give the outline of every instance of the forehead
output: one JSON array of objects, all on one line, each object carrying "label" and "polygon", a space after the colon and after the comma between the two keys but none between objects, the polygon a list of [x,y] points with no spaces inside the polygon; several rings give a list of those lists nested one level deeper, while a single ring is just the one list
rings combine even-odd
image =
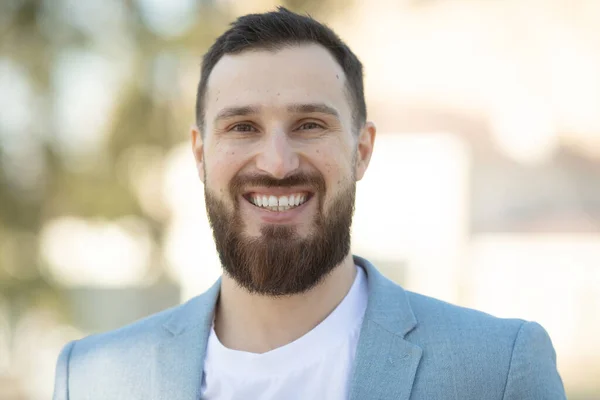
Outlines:
[{"label": "forehead", "polygon": [[314,44],[296,45],[276,51],[258,50],[247,51],[239,54],[223,56],[215,66],[208,80],[205,107],[207,123],[221,109],[226,107],[251,105],[269,108],[284,108],[287,104],[310,103],[323,103],[336,109],[342,119],[350,117],[350,109],[345,89],[346,79],[342,69],[330,53],[322,46]]}]

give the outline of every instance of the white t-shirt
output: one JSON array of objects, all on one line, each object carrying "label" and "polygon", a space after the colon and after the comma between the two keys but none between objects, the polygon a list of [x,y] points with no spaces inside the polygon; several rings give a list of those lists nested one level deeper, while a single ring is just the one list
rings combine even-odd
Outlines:
[{"label": "white t-shirt", "polygon": [[362,322],[368,299],[368,291],[365,273],[362,268],[358,267],[356,277],[350,290],[343,300],[326,319],[305,335],[291,343],[268,352],[260,354],[228,349],[222,345],[212,329],[208,340],[201,391],[203,400],[240,400],[255,399],[266,400],[325,399],[330,400],[349,399],[350,377]]}]

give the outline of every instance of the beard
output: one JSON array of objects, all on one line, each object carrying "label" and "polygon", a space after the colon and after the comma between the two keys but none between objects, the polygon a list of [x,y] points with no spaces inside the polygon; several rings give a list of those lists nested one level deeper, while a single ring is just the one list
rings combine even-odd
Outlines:
[{"label": "beard", "polygon": [[[221,263],[224,270],[237,284],[251,293],[276,297],[296,294],[306,292],[316,286],[340,264],[350,252],[351,237],[350,232],[354,208],[356,185],[352,179],[332,200],[327,210],[323,210],[323,200],[325,192],[325,182],[321,175],[299,174],[278,180],[266,176],[238,176],[232,180],[229,191],[234,207],[234,211],[229,211],[226,203],[205,187],[205,199],[207,212]],[[310,232],[306,237],[300,237],[295,227],[270,224],[262,225],[259,237],[250,237],[244,234],[245,225],[242,219],[238,200],[243,188],[253,185],[267,187],[286,187],[302,185],[314,188],[313,196],[318,196],[319,202]]]}]

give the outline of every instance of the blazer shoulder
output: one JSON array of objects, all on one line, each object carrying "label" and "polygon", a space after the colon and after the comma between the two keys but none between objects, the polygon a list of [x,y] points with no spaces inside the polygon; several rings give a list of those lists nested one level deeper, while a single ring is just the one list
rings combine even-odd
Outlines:
[{"label": "blazer shoulder", "polygon": [[[499,318],[483,312],[450,304],[446,302],[411,292],[406,292],[417,321],[415,329],[409,333],[409,340],[421,347],[424,352],[423,366],[430,367],[433,359],[446,365],[451,365],[453,371],[460,371],[464,376],[479,377],[479,382],[486,382],[485,390],[490,393],[502,393],[502,399],[565,399],[564,388],[556,364],[556,354],[551,340],[547,332],[540,324],[519,319]],[[460,388],[466,393],[475,389],[473,385]]]},{"label": "blazer shoulder", "polygon": [[172,322],[180,320],[193,324],[192,318],[187,314],[194,314],[198,307],[198,303],[202,302],[202,294],[180,305],[161,311],[122,327],[108,332],[93,334],[73,342],[71,353],[71,359],[82,361],[91,358],[97,358],[99,354],[110,357],[111,353],[120,354],[122,359],[126,354],[145,353],[159,341],[172,335],[173,331]]},{"label": "blazer shoulder", "polygon": [[[161,337],[165,337],[169,334],[167,330],[161,327],[183,306],[177,306],[142,319],[126,326],[112,331],[92,335],[70,342],[64,346],[56,365],[55,386],[53,399],[58,400],[73,398],[122,398],[106,394],[115,388],[122,390],[129,388],[128,381],[132,382],[137,381],[148,374],[149,361],[152,350]],[[98,385],[99,393],[89,394],[89,385]]]},{"label": "blazer shoulder", "polygon": [[526,321],[522,319],[512,318],[500,318],[484,312],[477,310],[452,304],[438,299],[408,291],[407,292],[407,298],[418,322],[417,328],[425,329],[434,328],[445,334],[454,332],[464,334],[465,329],[471,332],[484,332],[488,335],[498,334],[504,336],[509,335],[514,339],[521,327]]},{"label": "blazer shoulder", "polygon": [[182,304],[151,315],[114,330],[93,334],[76,341],[78,354],[86,348],[92,349],[100,345],[109,345],[113,343],[123,346],[128,346],[134,343],[138,343],[154,339],[157,335],[161,337],[163,329],[159,329],[170,319],[170,317],[185,305]]}]

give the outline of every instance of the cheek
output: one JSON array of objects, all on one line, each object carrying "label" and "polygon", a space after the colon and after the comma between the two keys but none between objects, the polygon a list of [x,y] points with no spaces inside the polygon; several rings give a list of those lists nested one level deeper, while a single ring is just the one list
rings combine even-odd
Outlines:
[{"label": "cheek", "polygon": [[331,205],[331,202],[335,201],[340,192],[346,189],[354,181],[354,169],[352,165],[352,160],[343,156],[338,152],[329,154],[325,157],[321,158],[319,162],[316,166],[325,179],[326,187],[326,194],[323,205],[324,209],[328,209]]},{"label": "cheek", "polygon": [[227,190],[227,186],[231,180],[235,175],[235,166],[231,163],[224,159],[219,159],[205,165],[206,171],[206,180],[205,184],[215,192],[221,195]]},{"label": "cheek", "polygon": [[331,151],[324,151],[323,149],[315,150],[316,157],[313,158],[314,164],[324,176],[327,183],[336,185],[340,181],[347,178],[348,176],[352,176],[354,167],[353,168],[352,157],[345,150],[343,151],[338,148]]},{"label": "cheek", "polygon": [[238,149],[233,149],[229,146],[221,146],[217,145],[212,147],[208,153],[208,157],[205,157],[205,166],[207,182],[212,188],[221,187],[226,187],[231,180],[238,172],[243,164],[244,160],[242,159],[243,155]]}]

